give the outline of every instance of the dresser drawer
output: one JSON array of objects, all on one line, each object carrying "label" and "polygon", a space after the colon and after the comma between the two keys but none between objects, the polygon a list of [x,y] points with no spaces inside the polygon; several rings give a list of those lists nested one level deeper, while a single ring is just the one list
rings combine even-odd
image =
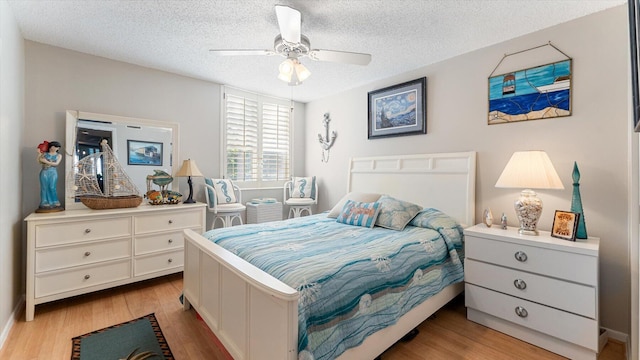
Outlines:
[{"label": "dresser drawer", "polygon": [[[470,235],[465,235],[465,254],[466,258],[508,267],[519,270],[550,276],[593,286],[597,286],[598,276],[598,258],[594,256],[548,249],[544,248],[482,238]],[[516,254],[524,254],[527,260],[521,261],[516,259]]]},{"label": "dresser drawer", "polygon": [[[183,230],[177,230],[163,233],[139,236],[136,236],[135,241],[135,255],[147,254],[154,252],[176,249],[182,249],[184,246],[184,239]],[[196,231],[201,231],[201,227],[193,230]]]},{"label": "dresser drawer", "polygon": [[80,267],[65,271],[60,271],[38,274],[35,277],[35,297],[37,298],[80,289],[93,286],[126,279],[131,278],[131,260],[126,260]]},{"label": "dresser drawer", "polygon": [[134,260],[134,276],[139,276],[151,273],[167,270],[181,268],[184,264],[184,252],[181,248],[181,250],[146,256],[138,257]]},{"label": "dresser drawer", "polygon": [[597,310],[596,300],[597,296],[595,287],[569,282],[485,263],[480,262],[467,258],[465,262],[465,282],[556,308],[595,319]]},{"label": "dresser drawer", "polygon": [[187,211],[183,210],[179,212],[162,213],[150,215],[135,216],[135,234],[141,234],[153,232],[159,232],[190,228],[202,228],[202,211]]},{"label": "dresser drawer", "polygon": [[[466,306],[525,327],[587,348],[598,352],[598,324],[596,320],[587,318],[500,293],[470,284],[465,284],[465,302]],[[522,317],[515,312],[519,306],[526,311],[526,315],[520,310]]]},{"label": "dresser drawer", "polygon": [[85,241],[113,238],[125,237],[131,235],[131,217],[116,217],[107,219],[92,219],[84,221],[68,222],[63,222],[48,224],[44,224],[35,226],[35,244],[36,248],[40,247],[73,243]]},{"label": "dresser drawer", "polygon": [[36,250],[36,267],[35,271],[36,273],[82,265],[105,261],[131,257],[131,242],[130,238],[123,238],[114,240],[90,242],[79,244],[58,247],[46,248]]}]

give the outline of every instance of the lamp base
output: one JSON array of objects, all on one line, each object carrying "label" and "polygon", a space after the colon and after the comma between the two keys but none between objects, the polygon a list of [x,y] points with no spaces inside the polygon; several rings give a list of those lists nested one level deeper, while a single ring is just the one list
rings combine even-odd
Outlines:
[{"label": "lamp base", "polygon": [[188,178],[189,194],[188,198],[182,202],[185,204],[196,203],[196,201],[192,199],[193,193],[193,189],[191,177],[190,175]]},{"label": "lamp base", "polygon": [[514,205],[516,214],[518,218],[520,226],[519,233],[523,235],[538,235],[538,231],[536,230],[537,224],[542,212],[542,201],[538,198],[533,190],[527,189],[522,191],[519,199],[515,201]]}]

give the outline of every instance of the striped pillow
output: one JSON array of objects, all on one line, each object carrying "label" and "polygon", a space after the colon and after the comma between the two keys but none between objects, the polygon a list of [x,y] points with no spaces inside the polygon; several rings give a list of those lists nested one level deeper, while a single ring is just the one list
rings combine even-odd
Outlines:
[{"label": "striped pillow", "polygon": [[349,199],[345,204],[336,221],[340,223],[371,228],[374,226],[377,217],[380,209],[380,204],[377,202],[356,202]]}]

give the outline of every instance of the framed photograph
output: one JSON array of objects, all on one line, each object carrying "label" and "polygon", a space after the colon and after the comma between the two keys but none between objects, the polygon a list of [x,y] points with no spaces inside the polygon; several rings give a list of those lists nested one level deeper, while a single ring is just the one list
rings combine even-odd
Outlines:
[{"label": "framed photograph", "polygon": [[154,142],[135,140],[127,140],[127,157],[128,165],[136,165],[159,166],[163,166],[163,143],[159,142]]},{"label": "framed photograph", "polygon": [[570,116],[572,112],[571,104],[572,82],[572,60],[568,59],[552,63],[496,76],[489,77],[489,104],[488,125],[552,118]]},{"label": "framed photograph", "polygon": [[576,237],[576,232],[579,218],[580,214],[573,212],[556,210],[555,212],[553,224],[551,234],[551,236],[571,241],[575,241]]},{"label": "framed photograph", "polygon": [[426,77],[425,77],[389,87],[369,92],[368,95],[368,139],[385,137],[398,136],[421,134],[426,134]]}]

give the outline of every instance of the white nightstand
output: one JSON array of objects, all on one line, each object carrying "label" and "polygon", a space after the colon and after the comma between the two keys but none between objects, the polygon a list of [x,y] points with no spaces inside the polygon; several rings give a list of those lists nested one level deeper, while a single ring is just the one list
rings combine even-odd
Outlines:
[{"label": "white nightstand", "polygon": [[591,238],[574,242],[551,237],[549,232],[540,231],[538,236],[519,235],[516,228],[502,229],[496,226],[489,228],[482,224],[465,229],[465,301],[468,319],[572,359],[596,359],[599,348],[598,275],[599,238]]}]

